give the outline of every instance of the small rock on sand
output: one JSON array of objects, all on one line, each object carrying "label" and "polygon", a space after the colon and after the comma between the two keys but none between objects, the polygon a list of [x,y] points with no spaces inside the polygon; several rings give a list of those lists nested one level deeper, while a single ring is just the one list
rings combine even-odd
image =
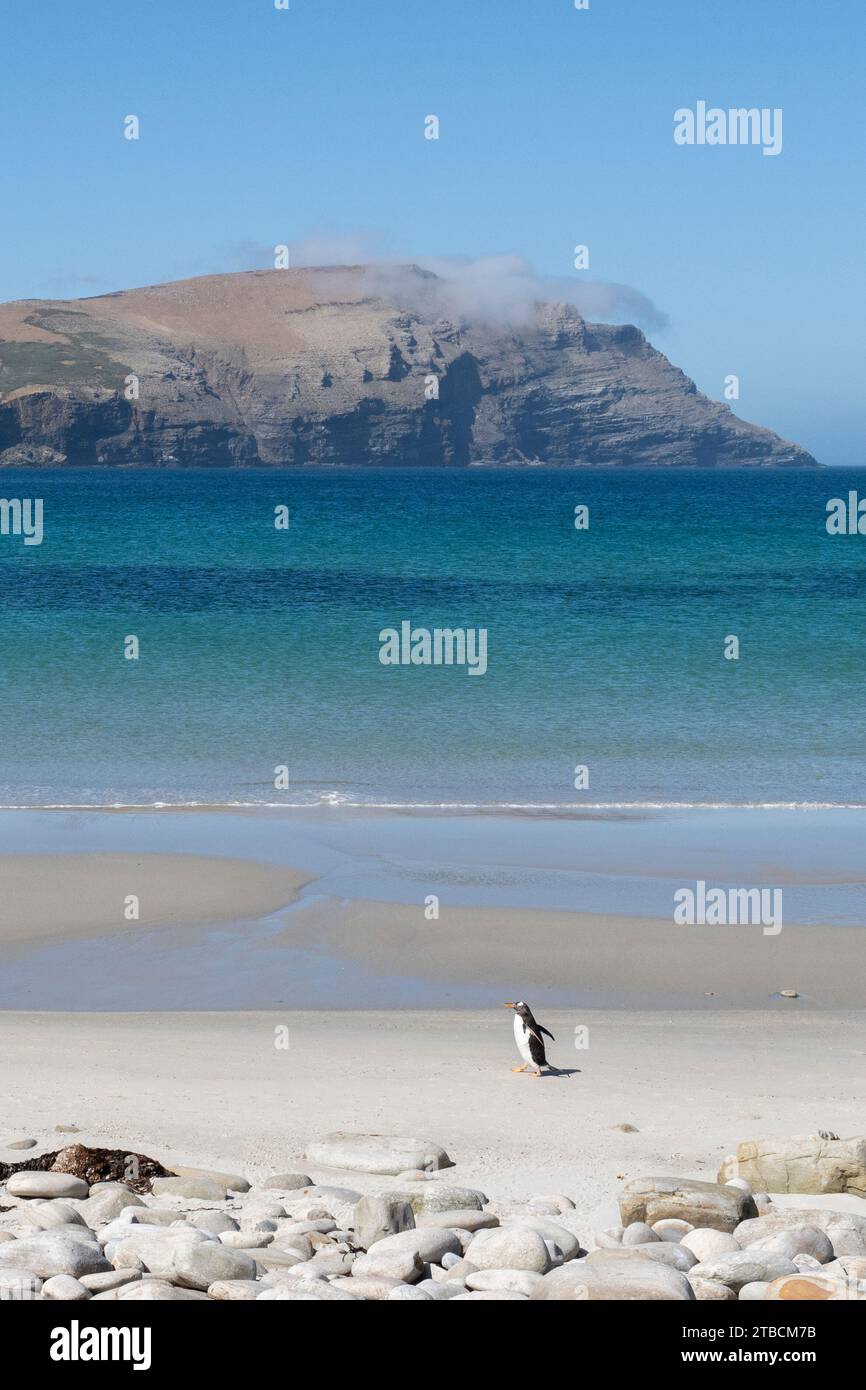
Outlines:
[{"label": "small rock on sand", "polygon": [[467,1252],[467,1259],[480,1270],[504,1269],[529,1271],[542,1275],[550,1268],[551,1261],[543,1236],[530,1228],[507,1227],[490,1230],[480,1230],[474,1235]]},{"label": "small rock on sand", "polygon": [[406,1170],[417,1169],[427,1172],[453,1166],[444,1148],[430,1140],[363,1133],[334,1132],[308,1145],[305,1156],[312,1164],[334,1169],[388,1175],[396,1175]]},{"label": "small rock on sand", "polygon": [[67,1275],[58,1275],[50,1278],[44,1282],[42,1289],[43,1298],[51,1300],[70,1301],[85,1301],[91,1297],[91,1293],[79,1280]]},{"label": "small rock on sand", "polygon": [[10,1195],[21,1198],[36,1199],[73,1198],[87,1198],[89,1191],[88,1184],[81,1179],[66,1173],[47,1171],[21,1171],[13,1174],[7,1181],[7,1190]]},{"label": "small rock on sand", "polygon": [[213,1200],[225,1200],[227,1193],[226,1185],[209,1177],[181,1176],[173,1176],[162,1178],[154,1178],[152,1182],[152,1191],[154,1195],[170,1196],[190,1199]]},{"label": "small rock on sand", "polygon": [[365,1196],[355,1205],[354,1214],[355,1243],[366,1250],[382,1238],[415,1228],[415,1219],[412,1207],[408,1202],[399,1198]]}]

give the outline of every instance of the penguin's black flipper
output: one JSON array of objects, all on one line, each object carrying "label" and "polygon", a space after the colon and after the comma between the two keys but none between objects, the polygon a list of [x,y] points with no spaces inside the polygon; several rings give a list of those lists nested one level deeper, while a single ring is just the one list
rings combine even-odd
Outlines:
[{"label": "penguin's black flipper", "polygon": [[538,1032],[544,1034],[548,1037],[553,1041],[555,1041],[554,1035],[548,1030],[540,1024],[537,1024]]},{"label": "penguin's black flipper", "polygon": [[528,1044],[530,1055],[535,1066],[539,1068],[547,1065],[544,1043],[535,1030],[528,1029]]}]

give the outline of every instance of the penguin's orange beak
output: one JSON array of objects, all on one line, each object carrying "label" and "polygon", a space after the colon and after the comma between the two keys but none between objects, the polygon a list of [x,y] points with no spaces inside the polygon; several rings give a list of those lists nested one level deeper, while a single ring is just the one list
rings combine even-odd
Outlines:
[{"label": "penguin's orange beak", "polygon": [[515,1008],[515,1003],[511,1001],[507,1001],[504,1003],[504,1007],[511,1008]]}]

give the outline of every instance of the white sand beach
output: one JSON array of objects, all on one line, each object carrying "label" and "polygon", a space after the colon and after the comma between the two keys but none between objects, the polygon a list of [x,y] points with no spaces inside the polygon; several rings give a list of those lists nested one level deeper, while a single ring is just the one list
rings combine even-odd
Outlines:
[{"label": "white sand beach", "polygon": [[[0,1013],[0,1050],[5,1062],[2,1142],[22,1135],[37,1139],[41,1151],[72,1142],[129,1147],[167,1162],[219,1168],[261,1179],[273,1171],[310,1170],[302,1158],[307,1143],[335,1129],[394,1133],[436,1140],[456,1163],[442,1178],[481,1188],[494,1200],[557,1191],[572,1197],[588,1232],[616,1220],[615,1198],[623,1179],[652,1173],[715,1179],[718,1164],[741,1141],[768,1135],[810,1134],[826,1126],[844,1135],[862,1132],[862,1075],[866,1028],[858,1013],[639,1013],[596,1011],[538,1013],[556,1037],[548,1056],[573,1074],[536,1079],[510,1072],[516,1060],[509,1013],[503,1009],[474,1012],[296,1012],[129,1014]],[[365,1190],[382,1181],[352,1173],[345,1184]],[[575,1027],[588,1028],[588,1049],[574,1047]],[[275,1047],[275,1028],[288,1027],[288,1050]],[[26,1157],[0,1147],[3,1162]],[[335,1182],[334,1175],[314,1170],[313,1178]],[[56,1126],[77,1126],[77,1133],[57,1132]],[[842,1196],[836,1206],[858,1202]]]}]

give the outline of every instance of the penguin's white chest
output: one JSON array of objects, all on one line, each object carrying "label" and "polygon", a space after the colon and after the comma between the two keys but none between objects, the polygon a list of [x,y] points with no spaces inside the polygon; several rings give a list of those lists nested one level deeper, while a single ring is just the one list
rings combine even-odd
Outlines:
[{"label": "penguin's white chest", "polygon": [[519,1014],[515,1014],[514,1019],[514,1035],[518,1051],[525,1063],[531,1063],[532,1059],[529,1044],[530,1034],[523,1020]]}]

